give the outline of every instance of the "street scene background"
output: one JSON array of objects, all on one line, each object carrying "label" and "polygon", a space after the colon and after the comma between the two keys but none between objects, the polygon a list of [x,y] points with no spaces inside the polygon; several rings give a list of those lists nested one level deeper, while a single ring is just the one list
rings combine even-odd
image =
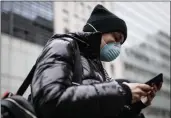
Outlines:
[{"label": "street scene background", "polygon": [[[0,51],[0,55],[1,69],[0,73],[1,85],[1,97],[5,91],[10,91],[15,93],[31,69],[47,41],[52,35],[57,33],[80,32],[88,19],[93,9],[98,3],[103,5],[112,12],[121,18],[125,20],[128,28],[128,36],[126,41],[122,46],[121,54],[118,58],[110,63],[103,63],[104,68],[106,69],[108,73],[113,79],[124,78],[136,82],[144,83],[160,73],[163,73],[164,77],[164,82],[161,91],[159,91],[153,101],[151,106],[143,110],[144,113],[147,118],[170,118],[170,3],[168,2],[18,2],[6,2],[1,1],[1,28]],[[24,95],[26,98],[30,93],[30,87]]]}]

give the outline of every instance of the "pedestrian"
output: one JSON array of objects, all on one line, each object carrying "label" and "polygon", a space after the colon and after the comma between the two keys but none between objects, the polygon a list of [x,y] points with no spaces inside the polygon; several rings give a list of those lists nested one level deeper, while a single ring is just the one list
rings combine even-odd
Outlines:
[{"label": "pedestrian", "polygon": [[[114,79],[110,79],[102,65],[101,61],[108,62],[112,61],[117,58],[120,53],[120,50],[127,37],[127,27],[125,21],[120,18],[111,12],[101,5],[97,5],[93,10],[87,22],[83,28],[83,32],[72,33],[62,34],[56,34],[48,41],[43,50],[37,61],[36,69],[34,75],[31,85],[31,94],[32,102],[39,118],[63,118],[67,117],[82,118],[100,117],[104,118],[108,117],[117,118],[143,118],[144,116],[141,112],[142,109],[150,105],[151,102],[154,97],[157,90],[155,86],[151,87],[145,84],[137,83],[131,83],[124,81],[121,82]],[[144,97],[148,98],[144,102],[140,100]],[[76,77],[78,80],[74,81]],[[78,58],[80,54],[80,59]]]}]

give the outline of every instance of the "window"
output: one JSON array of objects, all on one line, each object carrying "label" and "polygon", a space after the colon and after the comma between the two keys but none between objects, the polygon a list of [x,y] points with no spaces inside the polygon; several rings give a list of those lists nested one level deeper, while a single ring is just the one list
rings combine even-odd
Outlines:
[{"label": "window", "polygon": [[82,18],[83,23],[86,23],[86,19],[84,18]]},{"label": "window", "polygon": [[9,34],[10,34],[10,25],[11,21],[10,23],[10,18],[9,14],[2,12],[1,13],[1,32],[3,32]]},{"label": "window", "polygon": [[170,36],[162,31],[159,31],[159,35],[163,36],[164,38],[170,41]]},{"label": "window", "polygon": [[74,16],[77,20],[79,18],[78,15],[78,14],[75,13]]},{"label": "window", "polygon": [[2,1],[1,4],[2,9],[1,12],[7,12],[11,11],[12,7],[12,2]]},{"label": "window", "polygon": [[166,91],[164,91],[161,89],[162,90],[158,91],[157,95],[162,96],[166,98],[170,98],[170,93]]},{"label": "window", "polygon": [[85,6],[84,5],[84,3],[82,2],[80,2],[81,7]]},{"label": "window", "polygon": [[[4,1],[6,2],[1,2],[2,7],[1,14],[1,25],[2,23],[1,29],[3,30],[0,30],[4,33],[10,34],[16,37],[18,37],[24,40],[35,43],[40,45],[44,45],[47,41],[53,34],[53,13],[52,2],[8,2]],[[11,15],[13,19],[10,22],[10,19]],[[9,12],[10,10],[11,12],[11,13]]]},{"label": "window", "polygon": [[133,65],[126,63],[124,63],[125,69],[133,72],[133,73],[137,73],[142,76],[151,77],[157,76],[155,75],[157,74],[146,70]]},{"label": "window", "polygon": [[166,110],[158,108],[152,107],[148,107],[146,110],[146,114],[148,115],[153,114],[154,116],[154,114],[159,117],[168,116],[170,116],[170,111],[168,110]]},{"label": "window", "polygon": [[145,62],[148,62],[148,64],[150,60],[149,59],[149,58],[144,55],[138,53],[138,52],[131,49],[127,50],[126,49],[126,53],[129,55],[127,56],[134,56],[134,57],[139,59]]},{"label": "window", "polygon": [[21,4],[22,6],[21,2],[14,2],[13,7],[14,5],[14,12],[17,14],[21,14],[22,10],[21,9]]},{"label": "window", "polygon": [[80,2],[80,5],[81,11],[84,15],[85,14],[85,10],[84,3],[82,2]]},{"label": "window", "polygon": [[[165,63],[160,62],[155,58],[150,58],[142,54],[137,51],[131,49],[127,49],[126,51],[125,49],[125,52],[128,56],[133,57],[134,57],[139,60],[149,64],[152,64],[156,66],[164,68],[165,70],[169,70],[168,64],[167,66]],[[150,50],[154,50],[150,52],[153,52],[155,49],[154,48],[150,46],[145,44],[143,44],[139,45],[143,48],[145,48],[143,49],[147,51]],[[160,53],[158,50],[157,53],[158,55],[162,55],[161,56],[164,60],[169,61],[170,60],[170,56],[163,53]]]},{"label": "window", "polygon": [[68,10],[64,9],[63,8],[63,13],[68,14]]},{"label": "window", "polygon": [[67,17],[64,17],[63,20],[66,24],[67,23],[69,22]]},{"label": "window", "polygon": [[164,59],[169,61],[170,60],[170,56],[164,53],[160,53],[161,57]]},{"label": "window", "polygon": [[170,50],[170,44],[165,44],[165,42],[161,41],[165,38],[161,37],[159,38],[158,36],[157,40],[159,44],[159,46],[160,46],[166,49]]},{"label": "window", "polygon": [[75,13],[79,13],[80,11],[80,3],[78,2],[74,2],[74,11]]},{"label": "window", "polygon": [[88,4],[87,8],[89,11],[90,13],[91,9],[91,6],[89,5]]},{"label": "window", "polygon": [[63,2],[63,7],[68,7],[68,3],[70,2],[65,1],[67,2]]},{"label": "window", "polygon": [[64,33],[69,33],[69,29],[65,28],[64,29]]}]

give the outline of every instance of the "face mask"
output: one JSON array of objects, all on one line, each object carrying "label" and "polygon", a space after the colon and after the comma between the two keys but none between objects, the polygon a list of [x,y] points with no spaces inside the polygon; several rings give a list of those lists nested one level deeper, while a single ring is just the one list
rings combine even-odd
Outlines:
[{"label": "face mask", "polygon": [[[121,46],[119,42],[119,45],[118,43],[112,42],[113,43],[109,43],[104,46],[100,51],[100,57],[101,61],[104,61],[109,62],[117,58],[120,53]],[[86,24],[93,28],[95,32],[98,32],[94,26],[88,23]]]},{"label": "face mask", "polygon": [[111,43],[109,43],[104,46],[100,51],[100,57],[101,61],[104,61],[109,62],[117,58],[120,53],[121,45],[117,43],[113,42]]}]

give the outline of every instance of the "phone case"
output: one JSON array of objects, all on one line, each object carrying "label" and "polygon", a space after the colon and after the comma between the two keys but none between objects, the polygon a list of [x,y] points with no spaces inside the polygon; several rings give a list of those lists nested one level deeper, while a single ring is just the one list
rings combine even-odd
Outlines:
[{"label": "phone case", "polygon": [[147,84],[151,86],[153,85],[151,84],[154,84],[158,87],[160,87],[162,82],[163,82],[163,74],[161,73],[155,77],[144,84]]}]

